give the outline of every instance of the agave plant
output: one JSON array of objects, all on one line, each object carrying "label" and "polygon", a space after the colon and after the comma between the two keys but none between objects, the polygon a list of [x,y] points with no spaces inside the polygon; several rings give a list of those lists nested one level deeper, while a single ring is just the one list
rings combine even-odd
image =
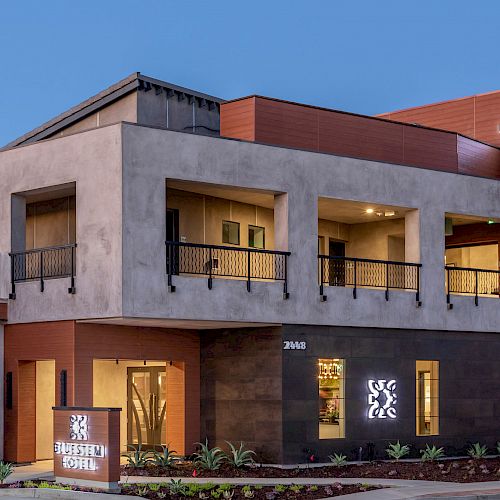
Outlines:
[{"label": "agave plant", "polygon": [[487,455],[488,451],[488,447],[486,445],[482,445],[478,442],[476,443],[475,443],[468,449],[468,453],[471,458],[475,459],[479,459],[483,458]]},{"label": "agave plant", "polygon": [[238,449],[230,442],[226,441],[226,442],[230,448],[230,453],[226,457],[227,462],[234,467],[237,468],[247,467],[253,464],[254,462],[253,456],[256,455],[254,451],[250,450],[246,450],[243,443],[241,441]]},{"label": "agave plant", "polygon": [[434,461],[442,458],[445,456],[443,447],[437,448],[434,444],[431,448],[428,444],[426,444],[426,448],[424,450],[420,450],[422,457],[421,456],[422,461]]},{"label": "agave plant", "polygon": [[0,484],[4,484],[4,481],[13,473],[14,469],[14,467],[12,463],[0,461]]},{"label": "agave plant", "polygon": [[152,456],[152,460],[156,466],[166,468],[172,467],[179,458],[176,455],[177,452],[175,450],[171,450],[168,445],[161,447],[161,451],[155,451]]},{"label": "agave plant", "polygon": [[218,470],[222,464],[225,458],[225,455],[219,447],[209,448],[208,443],[208,439],[206,439],[205,444],[201,443],[197,443],[200,447],[200,452],[194,454],[194,458],[195,457],[194,461],[195,465],[208,470]]},{"label": "agave plant", "polygon": [[181,479],[177,480],[171,479],[170,483],[168,483],[168,487],[170,495],[183,495],[187,492],[188,488],[188,486],[187,485],[183,483]]},{"label": "agave plant", "polygon": [[345,466],[347,463],[347,457],[341,453],[339,454],[335,453],[332,455],[327,456],[334,466],[339,467]]},{"label": "agave plant", "polygon": [[132,450],[131,453],[126,453],[121,456],[125,457],[129,466],[135,468],[143,468],[147,466],[152,460],[151,455],[149,451],[142,451],[142,445],[135,447],[131,445],[127,446]]},{"label": "agave plant", "polygon": [[389,443],[389,447],[386,450],[387,454],[392,458],[396,460],[398,460],[409,454],[410,448],[408,445],[401,445],[398,439],[397,443],[393,444]]}]

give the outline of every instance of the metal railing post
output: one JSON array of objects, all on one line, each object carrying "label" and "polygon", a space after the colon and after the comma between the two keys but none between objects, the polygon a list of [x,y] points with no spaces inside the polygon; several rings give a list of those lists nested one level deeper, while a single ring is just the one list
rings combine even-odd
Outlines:
[{"label": "metal railing post", "polygon": [[9,295],[9,299],[14,300],[16,299],[15,280],[15,261],[16,255],[11,254],[10,256],[11,262],[11,292]]},{"label": "metal railing post", "polygon": [[43,275],[44,277],[43,268],[43,264],[44,260],[43,257],[44,253],[45,252],[41,251],[39,253],[39,260],[40,280],[40,291],[43,292],[44,292],[44,282]]},{"label": "metal railing post", "polygon": [[289,298],[288,285],[288,262],[287,264],[288,256],[285,254],[281,256],[284,260],[284,275],[283,292],[283,296],[284,300]]},{"label": "metal railing post", "polygon": [[212,247],[209,247],[209,272],[208,285],[208,289],[211,290],[212,288],[212,270],[213,266],[212,253]]},{"label": "metal railing post", "polygon": [[172,283],[173,265],[173,245],[171,242],[167,242],[168,250],[168,259],[167,272],[168,274],[167,279],[168,289],[170,293],[176,292],[175,291],[175,287]]},{"label": "metal railing post", "polygon": [[389,264],[387,263],[385,264],[386,268],[386,285],[385,296],[385,300],[388,301],[389,299]]},{"label": "metal railing post", "polygon": [[478,270],[475,270],[475,305],[476,307],[479,305],[478,300]]},{"label": "metal railing post", "polygon": [[75,246],[71,247],[71,277],[70,288],[68,289],[68,293],[72,294],[76,294],[75,281],[75,267],[74,269],[75,263],[75,251],[76,243]]},{"label": "metal railing post", "polygon": [[421,305],[420,298],[420,266],[416,266],[416,275],[417,273],[416,280],[416,298],[417,306],[419,306]]},{"label": "metal railing post", "polygon": [[250,250],[247,250],[247,291],[250,292],[251,290],[251,254]]},{"label": "metal railing post", "polygon": [[356,299],[357,297],[357,261],[354,261],[354,274],[353,293],[353,298]]},{"label": "metal railing post", "polygon": [[322,256],[318,256],[320,267],[320,295],[321,301],[326,301],[327,297],[324,292],[324,266],[325,258]]}]

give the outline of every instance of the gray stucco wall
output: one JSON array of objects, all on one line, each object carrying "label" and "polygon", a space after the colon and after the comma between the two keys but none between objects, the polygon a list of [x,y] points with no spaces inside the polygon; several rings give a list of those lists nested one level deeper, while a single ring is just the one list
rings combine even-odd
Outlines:
[{"label": "gray stucco wall", "polygon": [[[124,229],[123,264],[123,315],[132,317],[248,321],[313,324],[480,331],[498,331],[500,312],[497,299],[482,298],[478,308],[470,297],[454,297],[454,310],[447,310],[444,289],[444,213],[449,212],[488,217],[500,217],[500,185],[497,181],[441,172],[340,157],[329,155],[154,129],[123,124],[123,219]],[[168,294],[165,272],[165,182],[167,178],[195,181],[288,193],[288,210],[284,212],[288,229],[288,248],[292,253],[289,262],[289,301],[283,301],[279,283],[254,283],[250,295],[243,282],[215,280],[213,290],[208,290],[205,278],[173,277],[178,291]],[[422,308],[416,308],[414,295],[406,292],[391,292],[389,302],[385,301],[383,291],[359,289],[358,299],[353,301],[351,289],[329,288],[327,302],[320,302],[317,283],[317,197],[327,197],[414,208],[419,210],[422,275]]]},{"label": "gray stucco wall", "polygon": [[44,293],[39,292],[39,282],[18,283],[17,288],[17,299],[9,302],[9,319],[10,323],[74,319],[121,315],[122,299],[121,265],[122,259],[122,238],[121,125],[115,125],[69,136],[33,144],[0,153],[0,171],[3,179],[0,185],[0,227],[4,228],[0,233],[0,297],[7,297],[10,287],[10,261],[8,253],[11,249],[11,194],[36,189],[76,182],[76,232],[78,245],[76,259],[76,295],[68,294],[69,279],[46,280]]}]

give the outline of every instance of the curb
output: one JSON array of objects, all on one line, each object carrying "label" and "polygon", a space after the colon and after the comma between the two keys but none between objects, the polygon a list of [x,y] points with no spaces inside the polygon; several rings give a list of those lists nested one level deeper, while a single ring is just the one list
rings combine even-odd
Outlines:
[{"label": "curb", "polygon": [[[99,493],[57,489],[49,488],[0,488],[0,497],[38,498],[53,499],[78,500],[88,500],[88,496],[91,495],[93,500],[124,500],[124,495],[111,494],[107,493]],[[129,496],[129,498],[141,498],[134,496]]]}]

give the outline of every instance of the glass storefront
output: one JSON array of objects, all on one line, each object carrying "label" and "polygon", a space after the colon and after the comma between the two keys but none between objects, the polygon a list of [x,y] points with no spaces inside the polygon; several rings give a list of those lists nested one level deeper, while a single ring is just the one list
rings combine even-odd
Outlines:
[{"label": "glass storefront", "polygon": [[342,359],[334,358],[332,359],[318,359],[318,366],[319,411],[319,439],[332,439],[345,437],[345,408],[344,393],[345,361]]}]

